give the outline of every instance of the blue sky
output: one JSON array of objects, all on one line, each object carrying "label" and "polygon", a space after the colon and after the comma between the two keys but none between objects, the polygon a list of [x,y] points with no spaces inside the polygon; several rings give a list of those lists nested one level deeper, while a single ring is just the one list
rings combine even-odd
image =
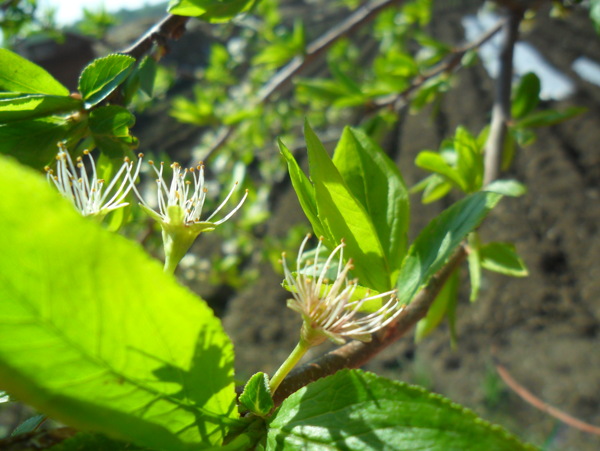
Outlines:
[{"label": "blue sky", "polygon": [[100,8],[102,4],[110,11],[114,11],[122,9],[137,9],[146,6],[167,1],[165,0],[76,0],[63,1],[57,0],[39,0],[39,7],[43,9],[49,6],[57,8],[56,19],[59,24],[69,24],[82,18],[82,11],[84,6],[90,9]]}]

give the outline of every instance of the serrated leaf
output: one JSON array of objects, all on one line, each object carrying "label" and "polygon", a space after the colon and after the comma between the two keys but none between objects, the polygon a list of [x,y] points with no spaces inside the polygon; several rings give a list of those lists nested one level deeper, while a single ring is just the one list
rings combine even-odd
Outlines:
[{"label": "serrated leaf", "polygon": [[7,91],[21,93],[43,94],[61,96],[69,96],[69,90],[48,73],[46,70],[11,51],[6,49],[0,49],[0,91]]},{"label": "serrated leaf", "polygon": [[539,102],[539,95],[541,88],[541,84],[539,79],[535,73],[530,72],[522,76],[519,82],[513,93],[511,113],[513,119],[521,119],[533,111],[537,106]]},{"label": "serrated leaf", "polygon": [[319,218],[313,185],[299,166],[289,149],[279,139],[279,145],[281,153],[286,161],[288,166],[288,170],[292,183],[300,204],[305,214],[310,222],[317,237],[324,236],[325,232]]},{"label": "serrated leaf", "polygon": [[248,11],[253,7],[257,0],[170,0],[168,11],[173,14],[200,18],[209,22],[217,23],[229,21],[238,14]]},{"label": "serrated leaf", "polygon": [[247,383],[242,394],[239,396],[239,402],[251,412],[262,417],[266,416],[273,409],[274,405],[269,385],[269,377],[264,373],[260,372],[253,375]]},{"label": "serrated leaf", "polygon": [[97,59],[85,67],[79,79],[78,88],[85,103],[85,108],[90,108],[103,100],[107,97],[122,83],[123,83],[132,70],[136,59],[129,56],[120,54],[113,54],[102,58]]},{"label": "serrated leaf", "polygon": [[519,197],[527,193],[527,187],[523,184],[515,180],[505,179],[497,180],[491,183],[485,187],[485,191],[493,192],[507,196],[514,197]]},{"label": "serrated leaf", "polygon": [[399,300],[404,303],[409,303],[420,288],[425,285],[434,274],[440,269],[466,236],[478,226],[492,208],[498,203],[502,196],[498,194],[489,192],[479,192],[470,195],[454,204],[431,221],[420,233],[410,248],[402,266],[397,285]]},{"label": "serrated leaf", "polygon": [[317,136],[306,121],[305,126],[305,135],[309,158],[310,174],[314,187],[318,216],[324,231],[325,244],[332,249],[343,239],[346,245],[344,251],[345,255],[354,261],[354,274],[358,277],[362,284],[381,292],[391,289],[389,266],[385,258],[385,253],[377,236],[377,232],[369,215],[359,201],[354,197]]},{"label": "serrated leaf", "polygon": [[415,342],[418,343],[438,327],[441,322],[446,316],[450,316],[455,309],[458,297],[459,279],[459,274],[457,269],[450,276],[436,297],[433,303],[427,312],[426,316],[420,320],[417,324],[415,332]]},{"label": "serrated leaf", "polygon": [[16,121],[28,119],[34,119],[45,116],[77,110],[82,108],[82,101],[68,96],[56,96],[33,94],[26,94],[24,95],[18,95],[11,98],[6,98],[0,99],[0,123],[10,123]]},{"label": "serrated leaf", "polygon": [[483,268],[506,275],[514,277],[526,277],[528,273],[527,267],[521,258],[517,254],[515,247],[512,243],[492,242],[481,247],[481,264]]},{"label": "serrated leaf", "polygon": [[[161,265],[149,258],[138,245],[105,230],[95,222],[81,216],[46,181],[43,176],[6,159],[0,158],[0,189],[4,194],[0,207],[0,247],[0,386],[45,414],[80,430],[102,432],[114,438],[133,442],[156,449],[187,450],[220,445],[230,423],[236,419],[232,345],[209,307],[163,272]],[[35,220],[22,212],[23,199],[35,214]]]},{"label": "serrated leaf", "polygon": [[520,128],[525,127],[542,127],[554,125],[572,118],[587,111],[587,108],[583,107],[569,107],[563,111],[553,110],[546,110],[530,114],[517,122],[516,126]]},{"label": "serrated leaf", "polygon": [[409,223],[409,199],[408,192],[400,171],[379,146],[360,130],[346,127],[334,152],[333,161],[354,197],[360,202],[372,220],[389,266],[392,280],[395,280],[395,272],[399,270],[407,248],[407,235]]},{"label": "serrated leaf", "polygon": [[286,399],[270,421],[266,449],[282,451],[293,450],[372,450],[376,449],[397,450],[421,450],[440,451],[473,449],[474,443],[478,450],[513,451],[536,450],[533,446],[525,444],[502,428],[479,418],[475,413],[450,401],[442,396],[430,393],[422,388],[390,380],[359,370],[342,370],[334,375],[319,380],[301,389]]},{"label": "serrated leaf", "polygon": [[89,114],[89,127],[95,142],[98,147],[110,157],[121,157],[129,150],[136,148],[138,144],[138,139],[131,135],[129,129],[135,124],[135,117],[126,109],[120,106],[114,105],[109,105],[102,107],[96,108]]},{"label": "serrated leaf", "polygon": [[38,119],[19,121],[7,124],[0,125],[0,153],[13,156],[23,164],[37,168],[41,168],[50,163],[58,151],[57,143],[69,137],[76,137],[78,130],[85,125],[69,121],[60,117],[47,117]]}]

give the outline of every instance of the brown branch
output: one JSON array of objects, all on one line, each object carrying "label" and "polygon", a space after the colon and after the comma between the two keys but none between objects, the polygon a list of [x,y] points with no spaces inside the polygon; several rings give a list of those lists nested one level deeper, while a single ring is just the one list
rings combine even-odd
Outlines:
[{"label": "brown branch", "polygon": [[152,49],[155,44],[164,45],[169,40],[176,40],[181,37],[185,29],[185,25],[190,18],[183,16],[169,14],[163,18],[160,22],[155,25],[143,36],[131,46],[119,53],[131,56],[137,60],[145,55]]},{"label": "brown branch", "polygon": [[421,290],[396,321],[378,334],[369,342],[352,341],[326,354],[307,364],[293,370],[284,380],[274,394],[275,404],[279,405],[286,397],[311,382],[334,373],[343,368],[357,368],[365,364],[385,348],[399,339],[424,317],[447,279],[466,257],[465,246],[461,246],[453,255],[442,269],[432,277],[426,287]]},{"label": "brown branch", "polygon": [[511,92],[513,72],[513,61],[514,49],[518,36],[518,28],[523,16],[524,10],[507,10],[508,19],[504,26],[504,37],[499,58],[499,71],[496,83],[496,96],[492,112],[492,117],[489,136],[486,144],[484,186],[499,177],[501,168],[503,148],[505,143],[508,123],[511,117]]},{"label": "brown branch", "polygon": [[550,415],[568,425],[585,432],[596,435],[600,435],[600,427],[584,422],[546,403],[534,395],[520,384],[513,378],[505,367],[498,363],[495,363],[496,370],[504,382],[522,399],[536,408]]}]

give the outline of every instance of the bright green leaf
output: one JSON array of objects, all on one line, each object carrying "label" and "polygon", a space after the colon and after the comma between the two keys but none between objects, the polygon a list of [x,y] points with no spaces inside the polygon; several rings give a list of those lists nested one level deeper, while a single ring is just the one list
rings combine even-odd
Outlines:
[{"label": "bright green leaf", "polygon": [[586,107],[569,107],[563,111],[551,110],[546,110],[531,114],[518,121],[516,125],[519,127],[542,127],[554,125],[572,118],[587,111]]},{"label": "bright green leaf", "polygon": [[409,303],[420,288],[440,269],[466,236],[478,226],[492,208],[498,203],[502,196],[496,193],[484,192],[479,192],[470,195],[454,204],[431,221],[420,233],[410,248],[402,266],[397,285],[398,289],[398,297],[402,303]]},{"label": "bright green leaf", "polygon": [[253,375],[247,383],[242,394],[239,396],[239,402],[251,412],[259,416],[266,416],[273,409],[274,405],[269,385],[269,377],[264,373],[260,372]]},{"label": "bright green leaf", "polygon": [[97,146],[110,157],[121,157],[129,150],[137,147],[138,139],[131,135],[129,129],[135,124],[135,117],[126,109],[115,104],[93,109],[89,117],[89,127]]},{"label": "bright green leaf", "polygon": [[257,0],[171,0],[168,7],[168,11],[172,14],[195,17],[211,22],[225,22],[230,20],[238,14],[248,11],[253,7]]},{"label": "bright green leaf", "polygon": [[512,243],[492,242],[481,247],[481,264],[483,268],[506,275],[516,277],[526,277],[529,273],[523,260],[517,254],[515,247]]},{"label": "bright green leaf", "polygon": [[478,147],[476,140],[465,127],[459,126],[456,130],[455,137],[453,141],[453,145],[457,155],[457,170],[466,188],[467,193],[473,192],[479,190],[482,184],[484,169],[483,155]]},{"label": "bright green leaf", "polygon": [[519,82],[513,93],[511,113],[513,119],[521,119],[533,111],[537,106],[539,102],[539,95],[541,88],[541,84],[539,79],[535,73],[529,72],[522,77]]},{"label": "bright green leaf", "polygon": [[395,271],[399,269],[407,249],[407,235],[409,223],[409,199],[407,189],[401,174],[397,167],[381,148],[363,132],[357,129],[346,128],[334,152],[333,162],[353,195],[362,205],[371,218],[388,262],[393,280]]},{"label": "bright green leaf", "polygon": [[266,449],[282,451],[294,450],[418,450],[441,451],[475,449],[501,451],[536,450],[533,446],[524,444],[501,427],[488,423],[469,410],[458,405],[439,395],[430,393],[422,388],[390,380],[359,370],[342,370],[334,375],[319,380],[301,389],[286,399],[270,421]]},{"label": "bright green leaf", "polygon": [[515,180],[505,179],[497,180],[491,183],[485,187],[485,191],[493,192],[507,196],[514,197],[519,197],[527,193],[527,187],[523,184]]},{"label": "bright green leaf", "polygon": [[120,54],[112,54],[105,57],[97,59],[85,67],[79,79],[78,88],[85,102],[85,107],[90,108],[103,100],[107,97],[122,83],[123,83],[132,70],[136,59],[129,56]]},{"label": "bright green leaf", "polygon": [[69,90],[49,74],[46,70],[11,51],[6,49],[0,49],[0,91],[7,91],[19,93],[45,94],[59,96],[69,96]]},{"label": "bright green leaf", "polygon": [[438,200],[442,198],[448,194],[452,189],[453,185],[444,178],[437,174],[433,174],[427,178],[429,181],[423,190],[422,201],[423,204],[428,204]]},{"label": "bright green leaf", "polygon": [[[2,388],[46,414],[78,429],[105,433],[113,438],[130,441],[156,449],[187,450],[220,445],[229,425],[237,416],[233,378],[233,351],[231,343],[210,308],[170,276],[136,244],[106,231],[95,222],[81,216],[40,175],[2,157],[0,161],[0,189],[4,194],[0,207],[0,246],[0,383]],[[36,218],[23,213],[23,199]]]},{"label": "bright green leaf", "polygon": [[9,98],[0,99],[0,123],[8,123],[21,120],[30,119],[34,119],[45,116],[77,110],[82,108],[82,101],[68,96],[56,96],[33,94],[27,94],[25,95],[20,95]]},{"label": "bright green leaf", "polygon": [[416,165],[421,168],[438,174],[442,176],[464,191],[467,189],[466,181],[461,176],[456,169],[450,166],[439,153],[430,151],[421,151],[417,156],[415,160]]},{"label": "bright green leaf", "polygon": [[319,219],[324,229],[325,244],[332,249],[343,239],[346,245],[344,251],[345,255],[354,261],[354,273],[364,285],[382,292],[390,289],[390,270],[381,244],[378,238],[376,229],[369,215],[359,201],[354,197],[317,136],[306,121],[305,126],[305,135],[309,157],[310,175],[314,185],[316,201]]},{"label": "bright green leaf", "polygon": [[459,279],[459,273],[456,269],[450,276],[438,294],[428,311],[426,316],[417,323],[415,334],[415,342],[418,343],[438,327],[443,319],[449,312],[453,310],[457,302],[458,297]]}]

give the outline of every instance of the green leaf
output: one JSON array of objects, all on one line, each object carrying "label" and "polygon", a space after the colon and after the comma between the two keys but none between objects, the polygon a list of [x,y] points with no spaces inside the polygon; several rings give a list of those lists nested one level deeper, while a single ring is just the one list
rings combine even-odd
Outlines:
[{"label": "green leaf", "polygon": [[145,447],[139,447],[130,443],[128,443],[111,439],[101,434],[85,433],[79,432],[72,437],[56,445],[52,446],[51,451],[58,451],[127,451],[144,450],[148,451],[149,449]]},{"label": "green leaf", "polygon": [[431,203],[442,198],[448,194],[452,189],[453,185],[445,179],[437,174],[433,174],[425,180],[429,179],[427,184],[423,192],[422,199],[422,203],[425,204]]},{"label": "green leaf", "polygon": [[248,11],[254,6],[257,0],[171,0],[168,7],[168,12],[172,14],[195,17],[214,23],[229,21],[238,14]]},{"label": "green leaf", "polygon": [[122,157],[124,153],[138,146],[138,139],[131,135],[129,129],[135,124],[135,117],[126,109],[120,106],[114,105],[109,105],[102,107],[96,108],[90,113],[89,120],[89,127],[95,142],[98,147],[110,157]]},{"label": "green leaf", "polygon": [[475,302],[477,299],[481,285],[481,255],[480,248],[481,246],[478,234],[476,231],[469,234],[468,241],[469,246],[467,255],[471,288],[470,297],[470,302]]},{"label": "green leaf", "polygon": [[77,110],[82,108],[82,101],[68,96],[56,96],[33,94],[34,95],[18,95],[11,98],[6,98],[0,99],[0,123],[8,123],[21,120],[29,119],[33,119],[45,116]]},{"label": "green leaf", "polygon": [[450,401],[442,396],[430,393],[422,388],[390,380],[359,370],[342,370],[334,375],[319,380],[299,390],[284,401],[281,407],[270,420],[266,449],[282,451],[293,450],[374,450],[378,449],[401,450],[422,450],[439,451],[479,449],[483,450],[506,451],[536,450],[533,446],[525,444],[502,428],[484,421],[473,412]]},{"label": "green leaf", "polygon": [[325,232],[319,218],[315,196],[314,187],[308,178],[299,166],[289,149],[279,139],[279,146],[282,154],[287,163],[291,181],[302,208],[305,214],[310,222],[317,237],[325,236]]},{"label": "green leaf", "polygon": [[390,269],[392,280],[396,280],[394,273],[399,270],[407,249],[407,235],[409,223],[409,198],[407,189],[401,174],[394,163],[376,143],[360,130],[346,127],[334,153],[333,162],[353,195],[362,205],[370,217],[374,225]]},{"label": "green leaf", "polygon": [[422,151],[416,156],[415,164],[419,167],[426,170],[439,174],[465,192],[467,188],[466,183],[456,169],[449,165],[439,153],[431,151]]},{"label": "green leaf", "polygon": [[[163,272],[161,265],[147,256],[138,245],[105,230],[95,222],[81,216],[38,174],[2,157],[0,163],[0,190],[4,193],[0,208],[0,241],[2,248],[0,259],[0,382],[2,388],[46,414],[78,429],[104,433],[113,438],[132,442],[155,449],[188,450],[220,445],[230,423],[236,420],[232,345],[212,311],[205,303]],[[23,214],[23,200],[36,216]]]},{"label": "green leaf", "polygon": [[404,303],[409,303],[420,288],[440,269],[466,236],[478,226],[492,208],[498,203],[502,196],[498,194],[489,192],[479,192],[470,195],[454,204],[431,221],[420,233],[410,248],[402,266],[397,285],[399,300]]},{"label": "green leaf", "polygon": [[481,188],[484,170],[483,154],[481,153],[476,140],[465,127],[459,126],[456,130],[455,137],[453,143],[454,148],[457,154],[457,170],[466,188],[465,191],[468,193],[477,191]]},{"label": "green leaf", "polygon": [[437,328],[445,316],[455,308],[458,299],[459,277],[459,273],[456,269],[450,276],[438,294],[428,311],[426,316],[417,323],[415,334],[415,342],[418,343],[424,338]]},{"label": "green leaf", "polygon": [[21,121],[0,125],[0,153],[13,156],[22,163],[37,168],[41,168],[50,163],[58,151],[57,143],[69,137],[76,137],[81,124],[58,117],[45,117],[40,119]]},{"label": "green leaf", "polygon": [[122,83],[123,83],[132,70],[136,59],[129,56],[120,54],[112,54],[105,57],[97,59],[85,67],[79,79],[78,88],[85,102],[85,107],[89,109],[106,98]]},{"label": "green leaf", "polygon": [[507,180],[497,180],[491,183],[485,187],[485,191],[493,192],[507,196],[512,197],[519,197],[527,193],[527,187],[523,184],[515,180],[505,179]]},{"label": "green leaf", "polygon": [[519,82],[513,93],[511,113],[513,119],[521,119],[533,111],[537,106],[539,102],[539,95],[541,88],[541,84],[539,79],[535,73],[529,72],[522,77]]},{"label": "green leaf", "polygon": [[517,122],[517,127],[542,127],[554,125],[572,118],[587,111],[586,107],[570,107],[563,111],[551,110],[546,110],[531,114]]},{"label": "green leaf", "polygon": [[600,0],[590,0],[590,4],[589,8],[590,10],[589,15],[594,25],[594,27],[597,33],[600,34]]},{"label": "green leaf", "polygon": [[17,435],[29,433],[34,431],[48,418],[44,415],[36,415],[29,418],[23,422],[18,426],[17,426],[11,434],[11,436],[17,436]]},{"label": "green leaf", "polygon": [[306,121],[305,126],[305,135],[309,158],[310,174],[314,187],[319,220],[323,226],[325,243],[331,250],[343,239],[346,244],[344,251],[345,255],[354,261],[354,274],[358,277],[362,284],[381,292],[389,290],[391,286],[390,279],[390,270],[381,244],[378,239],[377,232],[369,215],[359,201],[354,197],[317,136]]},{"label": "green leaf", "polygon": [[266,416],[273,409],[274,405],[269,385],[269,377],[264,373],[260,372],[253,375],[248,382],[239,398],[240,403],[251,412],[262,417]]},{"label": "green leaf", "polygon": [[69,96],[69,90],[48,73],[46,70],[11,51],[6,49],[0,49],[0,91],[8,91],[20,93],[45,94],[59,96]]},{"label": "green leaf", "polygon": [[492,242],[481,247],[481,264],[483,268],[506,275],[516,277],[526,277],[529,273],[523,260],[517,254],[515,247],[512,243]]}]

